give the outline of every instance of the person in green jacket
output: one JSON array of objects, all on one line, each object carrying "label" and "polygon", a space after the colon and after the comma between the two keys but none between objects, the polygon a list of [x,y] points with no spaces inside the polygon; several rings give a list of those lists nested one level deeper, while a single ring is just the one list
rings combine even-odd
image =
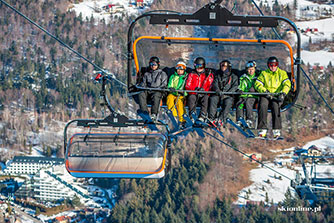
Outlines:
[{"label": "person in green jacket", "polygon": [[[253,128],[253,109],[254,105],[257,101],[258,97],[251,94],[243,94],[239,96],[239,100],[236,104],[236,111],[237,125],[241,126],[243,122],[239,121],[242,116],[243,112],[243,108],[246,107],[246,122],[249,128]],[[255,82],[260,73],[260,71],[256,69],[256,62],[253,60],[247,62],[245,67],[246,67],[245,73],[240,77],[239,84],[239,92],[244,92],[242,93],[251,92],[255,92],[254,85]]]},{"label": "person in green jacket", "polygon": [[267,120],[268,108],[270,105],[272,114],[273,137],[278,139],[281,135],[281,129],[282,127],[281,122],[280,107],[283,103],[286,96],[289,92],[291,88],[291,82],[286,72],[278,67],[280,63],[276,57],[270,57],[267,62],[268,69],[261,72],[261,73],[255,83],[254,86],[257,91],[261,93],[275,93],[279,96],[274,96],[271,94],[265,95],[267,96],[260,97],[260,102],[258,116],[258,127],[259,131],[258,133],[259,137],[265,138],[267,135]]},{"label": "person in green jacket", "polygon": [[168,109],[172,111],[174,118],[178,116],[181,126],[185,126],[185,121],[183,117],[185,111],[184,102],[186,94],[186,92],[184,93],[185,94],[176,92],[176,90],[184,90],[185,83],[187,76],[186,69],[186,65],[183,61],[179,61],[176,65],[175,67],[177,71],[173,74],[171,76],[168,83],[168,88],[170,92],[167,97],[167,105]]}]

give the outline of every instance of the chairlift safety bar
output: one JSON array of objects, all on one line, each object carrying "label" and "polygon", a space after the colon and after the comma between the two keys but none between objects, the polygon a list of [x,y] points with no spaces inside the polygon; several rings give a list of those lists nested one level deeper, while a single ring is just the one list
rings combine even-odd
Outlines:
[{"label": "chairlift safety bar", "polygon": [[291,64],[291,76],[294,88],[294,91],[296,91],[295,79],[294,72],[294,67],[293,50],[291,46],[287,41],[283,40],[279,40],[249,39],[235,39],[213,38],[207,38],[185,37],[174,37],[154,36],[141,36],[134,41],[133,46],[133,53],[137,74],[139,71],[139,65],[137,53],[137,45],[139,41],[143,39],[162,40],[177,40],[194,41],[225,42],[229,42],[250,43],[279,43],[283,44],[289,49],[289,53]]}]

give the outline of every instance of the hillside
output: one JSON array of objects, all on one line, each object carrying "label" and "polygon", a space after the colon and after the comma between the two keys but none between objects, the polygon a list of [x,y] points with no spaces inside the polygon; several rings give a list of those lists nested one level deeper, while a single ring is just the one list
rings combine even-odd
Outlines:
[{"label": "hillside", "polygon": [[[99,102],[100,86],[92,80],[95,75],[91,66],[64,48],[55,41],[36,29],[0,3],[0,25],[2,29],[0,33],[0,161],[4,162],[18,154],[34,154],[35,149],[43,155],[63,157],[63,149],[62,134],[65,123],[74,118],[102,117],[106,114]],[[243,161],[241,156],[231,149],[208,138],[201,139],[194,133],[184,140],[173,145],[173,168],[166,178],[159,180],[120,180],[118,192],[118,204],[113,208],[111,220],[117,222],[231,222],[244,222],[247,218],[251,222],[267,221],[290,222],[294,219],[306,222],[333,218],[333,208],[328,208],[320,217],[312,213],[292,213],[286,216],[274,208],[259,206],[242,209],[235,208],[231,201],[236,201],[238,192],[250,184],[249,171],[257,166]],[[134,13],[127,13],[103,19],[92,16],[86,17],[76,9],[81,1],[57,1],[53,0],[37,1],[16,1],[10,0],[11,4],[93,62],[115,74],[119,80],[126,82],[127,62],[127,28],[137,13],[142,13],[147,7]],[[258,152],[263,154],[264,160],[270,160],[273,156],[272,150],[293,147],[306,141],[314,140],[333,133],[334,123],[333,116],[303,76],[302,87],[297,103],[307,108],[303,110],[293,108],[283,114],[283,121],[285,140],[278,142],[253,141],[242,138],[240,134],[232,128],[225,129],[224,134],[228,143],[246,152]],[[334,105],[334,66],[326,65],[321,69],[306,62],[303,66],[330,104]],[[150,6],[150,10],[160,9],[181,11],[190,13],[209,2],[204,0],[176,0],[168,1],[154,0]],[[217,28],[205,28],[201,30],[169,28],[170,35],[194,35],[208,32],[224,36],[235,31],[245,37],[256,35],[256,30],[251,31]],[[221,3],[238,14],[259,15],[249,0],[225,1]],[[127,112],[129,101],[126,96],[126,91],[116,84],[112,84],[112,103],[118,111]],[[277,3],[271,6],[261,5],[264,13],[285,16],[295,21],[294,11]],[[143,35],[150,34],[163,28],[148,28],[142,23],[135,31]],[[174,64],[175,58],[183,55],[161,49],[156,51],[171,59],[167,63]],[[141,62],[144,63],[151,45],[142,47]],[[193,56],[191,48],[187,53],[190,63]],[[302,201],[288,200],[284,204],[291,202],[300,205]],[[239,58],[235,57],[233,66],[242,66],[236,63]],[[305,53],[305,57],[318,57],[313,54],[309,56]],[[217,57],[208,53],[206,56]],[[326,40],[332,44],[334,40]],[[319,45],[311,45],[314,49]],[[238,50],[234,48],[236,56]]]}]

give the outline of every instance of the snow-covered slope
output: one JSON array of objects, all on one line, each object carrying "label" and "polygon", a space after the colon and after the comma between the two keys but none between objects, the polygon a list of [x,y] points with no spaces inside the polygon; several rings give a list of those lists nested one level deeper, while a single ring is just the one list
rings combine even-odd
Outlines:
[{"label": "snow-covered slope", "polygon": [[[294,162],[293,157],[293,152],[294,148],[289,148],[284,150],[285,153],[278,155],[274,162],[275,163],[267,163],[268,166],[281,173],[288,177],[288,178],[283,177],[279,178],[280,175],[269,169],[264,167],[259,167],[250,171],[250,180],[254,182],[249,186],[240,191],[236,203],[241,205],[245,205],[249,201],[266,201],[266,193],[268,197],[270,203],[272,201],[276,204],[279,202],[284,200],[284,196],[288,189],[294,191],[290,186],[290,180],[287,178],[294,179],[295,177],[296,171],[302,171],[301,167],[293,165],[293,168],[289,168],[281,163],[288,163],[289,167],[292,162]],[[328,136],[314,141],[309,142],[302,147],[306,149],[313,145],[314,145],[323,150],[330,150],[334,153],[334,138]],[[317,166],[317,172],[321,172],[319,176],[331,177],[334,178],[334,165],[324,165],[322,166]]]},{"label": "snow-covered slope", "polygon": [[[84,0],[84,1],[78,4],[73,4],[70,10],[74,10],[75,11],[77,15],[82,14],[83,18],[91,18],[92,16],[99,21],[103,19],[107,22],[111,22],[109,21],[116,16],[122,16],[122,14],[134,15],[138,15],[140,14],[146,9],[147,5],[148,5],[152,4],[153,0],[146,0],[144,1],[146,6],[145,6],[141,8],[137,7],[134,3],[136,1],[132,1],[130,5],[130,0]],[[107,5],[116,5],[112,7],[119,8],[116,10],[110,10],[113,12],[108,12],[102,8],[105,6],[109,6]]]}]

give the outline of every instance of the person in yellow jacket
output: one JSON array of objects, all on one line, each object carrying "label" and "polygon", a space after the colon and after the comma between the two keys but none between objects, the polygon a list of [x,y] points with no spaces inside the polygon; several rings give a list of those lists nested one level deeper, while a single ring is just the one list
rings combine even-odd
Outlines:
[{"label": "person in yellow jacket", "polygon": [[178,116],[181,127],[185,127],[185,121],[183,117],[185,110],[184,102],[186,94],[186,92],[184,93],[185,94],[176,92],[176,90],[184,90],[185,83],[187,76],[186,69],[186,65],[183,61],[179,61],[175,66],[176,70],[177,71],[173,74],[171,76],[168,83],[168,88],[170,92],[167,97],[167,106],[172,112],[175,118],[176,117]]},{"label": "person in yellow jacket", "polygon": [[259,131],[258,133],[259,137],[265,138],[267,135],[267,123],[268,107],[270,106],[272,114],[273,137],[278,139],[281,135],[281,129],[282,127],[281,122],[280,107],[291,88],[291,82],[286,72],[278,67],[280,63],[276,57],[270,57],[267,62],[268,69],[262,71],[257,79],[254,84],[256,90],[261,93],[277,93],[278,97],[271,94],[269,94],[266,96],[260,97],[260,102],[258,114],[258,127]]}]

